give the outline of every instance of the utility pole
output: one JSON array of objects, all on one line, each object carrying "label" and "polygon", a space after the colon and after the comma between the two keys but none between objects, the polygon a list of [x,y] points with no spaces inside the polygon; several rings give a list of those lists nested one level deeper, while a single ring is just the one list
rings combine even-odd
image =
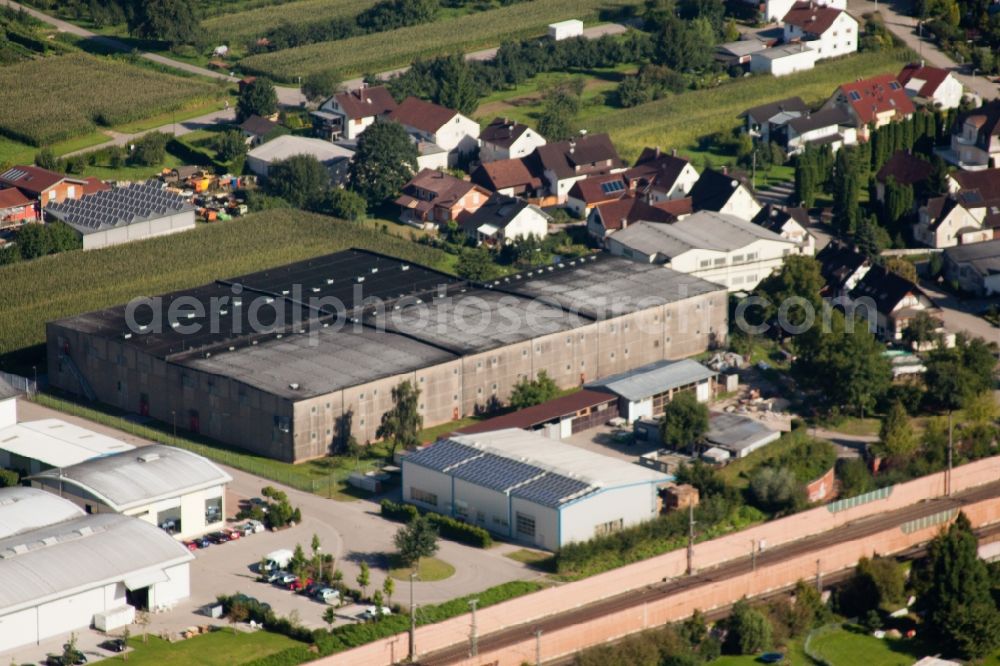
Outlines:
[{"label": "utility pole", "polygon": [[536,650],[535,662],[536,666],[541,666],[542,662],[541,657],[541,639],[542,631],[539,627],[534,633],[536,641],[535,652]]},{"label": "utility pole", "polygon": [[468,602],[471,607],[471,621],[470,644],[470,656],[475,658],[478,654],[478,632],[476,616],[476,610],[478,599],[473,599]]},{"label": "utility pole", "polygon": [[409,576],[410,584],[410,616],[409,639],[409,660],[412,664],[416,659],[415,630],[416,615],[415,617],[416,608],[414,603],[413,590],[413,582],[418,572],[412,571]]},{"label": "utility pole", "polygon": [[953,431],[952,410],[949,408],[948,415],[948,449],[946,478],[946,496],[951,496],[952,492],[952,478],[953,456]]},{"label": "utility pole", "polygon": [[695,523],[693,513],[694,504],[689,504],[689,529],[687,555],[687,575],[692,575],[694,570],[693,565],[693,561],[694,553],[693,549],[694,545],[694,527]]}]

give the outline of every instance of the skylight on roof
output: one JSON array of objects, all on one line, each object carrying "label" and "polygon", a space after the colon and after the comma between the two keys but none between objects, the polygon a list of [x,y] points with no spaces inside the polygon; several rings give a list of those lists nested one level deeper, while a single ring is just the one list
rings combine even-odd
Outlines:
[{"label": "skylight on roof", "polygon": [[601,188],[605,195],[619,192],[624,190],[624,183],[620,180],[613,181],[607,182],[601,184]]}]

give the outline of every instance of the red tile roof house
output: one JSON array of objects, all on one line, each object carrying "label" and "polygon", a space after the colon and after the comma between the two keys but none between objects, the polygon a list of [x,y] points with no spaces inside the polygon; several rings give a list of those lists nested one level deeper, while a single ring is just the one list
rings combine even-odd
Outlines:
[{"label": "red tile roof house", "polygon": [[585,134],[570,140],[547,144],[536,149],[534,154],[525,159],[537,159],[541,173],[545,176],[550,194],[556,197],[558,203],[564,203],[571,187],[577,181],[590,176],[607,174],[624,171],[625,167],[607,134]]},{"label": "red tile roof house", "polygon": [[37,221],[35,202],[28,198],[16,188],[0,189],[0,231],[6,230],[18,227],[22,224]]},{"label": "red tile roof house", "polygon": [[884,74],[869,79],[859,80],[852,83],[841,85],[829,100],[824,104],[823,109],[839,107],[847,112],[857,129],[859,140],[868,140],[868,125],[873,124],[877,128],[894,121],[905,119],[914,113],[915,107],[898,80],[892,74]]},{"label": "red tile roof house", "polygon": [[480,124],[454,110],[413,97],[408,97],[386,117],[392,120],[398,122],[420,143],[431,145],[441,150],[423,150],[418,162],[420,168],[453,168],[462,160],[474,155],[479,148]]},{"label": "red tile roof house", "polygon": [[404,187],[401,196],[394,201],[401,208],[400,221],[423,228],[432,228],[444,225],[451,221],[461,221],[465,215],[476,211],[490,198],[490,192],[475,184],[436,170],[424,169],[415,175]]},{"label": "red tile roof house", "polygon": [[585,218],[596,205],[613,201],[621,198],[629,193],[628,182],[622,173],[589,177],[575,182],[569,190],[566,201],[566,208],[581,219]]},{"label": "red tile roof house", "polygon": [[546,144],[546,139],[526,125],[503,118],[497,117],[483,129],[480,135],[481,145],[479,157],[481,162],[486,163],[499,160],[514,159],[530,155],[537,147]]},{"label": "red tile roof house", "polygon": [[632,168],[625,171],[623,175],[629,182],[629,187],[645,197],[648,203],[654,204],[667,200],[687,197],[699,178],[699,173],[688,160],[678,157],[675,150],[668,154],[662,153],[659,147],[651,148],[647,147],[642,152]]},{"label": "red tile roof house", "polygon": [[651,205],[643,198],[631,194],[615,201],[594,206],[587,218],[587,230],[592,237],[603,245],[611,234],[639,221],[670,223],[679,220],[693,212],[691,198],[666,200]]},{"label": "red tile roof house", "polygon": [[323,137],[333,140],[343,139],[354,140],[378,118],[392,112],[398,106],[385,86],[363,87],[338,93],[323,102],[317,111],[313,112],[314,125]]},{"label": "red tile roof house", "polygon": [[540,171],[538,162],[530,158],[517,158],[483,163],[470,175],[473,182],[491,191],[508,196],[516,196],[531,200],[543,197],[545,193],[545,180]]},{"label": "red tile roof house", "polygon": [[109,189],[111,187],[95,178],[76,178],[33,166],[13,166],[0,174],[0,187],[14,187],[27,197],[38,201],[40,208],[55,202],[61,203],[67,199],[77,199],[84,195]]},{"label": "red tile roof house", "polygon": [[937,108],[950,109],[959,107],[964,94],[963,85],[947,70],[940,68],[926,66],[922,63],[912,63],[905,66],[897,77],[909,96],[917,102]]}]

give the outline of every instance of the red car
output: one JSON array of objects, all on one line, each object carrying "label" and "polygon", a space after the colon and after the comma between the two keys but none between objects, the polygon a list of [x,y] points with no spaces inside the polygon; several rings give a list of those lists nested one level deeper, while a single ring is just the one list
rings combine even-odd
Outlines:
[{"label": "red car", "polygon": [[312,578],[307,578],[304,580],[298,578],[288,585],[288,589],[294,592],[298,592],[303,590],[309,587],[314,582]]}]

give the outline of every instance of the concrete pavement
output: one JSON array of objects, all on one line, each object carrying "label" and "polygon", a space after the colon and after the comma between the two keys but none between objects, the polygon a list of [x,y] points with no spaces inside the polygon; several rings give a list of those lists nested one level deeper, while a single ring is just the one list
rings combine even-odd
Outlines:
[{"label": "concrete pavement", "polygon": [[969,70],[955,62],[951,57],[942,51],[932,41],[917,36],[917,20],[906,13],[910,7],[910,3],[897,0],[890,2],[874,2],[867,0],[848,0],[848,11],[859,19],[863,14],[879,11],[884,19],[887,28],[913,50],[929,65],[950,70],[962,82],[966,89],[976,93],[984,100],[992,99],[998,95],[998,86],[982,76],[973,76]]}]

